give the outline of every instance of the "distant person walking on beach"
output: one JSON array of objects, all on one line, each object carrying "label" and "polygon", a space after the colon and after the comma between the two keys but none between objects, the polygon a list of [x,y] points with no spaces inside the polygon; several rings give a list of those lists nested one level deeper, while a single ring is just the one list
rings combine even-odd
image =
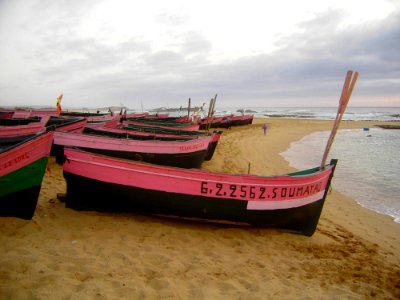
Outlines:
[{"label": "distant person walking on beach", "polygon": [[232,123],[232,119],[229,117],[226,118],[227,129],[231,129]]},{"label": "distant person walking on beach", "polygon": [[265,122],[262,127],[263,131],[264,131],[264,135],[266,135],[267,130],[268,126]]}]

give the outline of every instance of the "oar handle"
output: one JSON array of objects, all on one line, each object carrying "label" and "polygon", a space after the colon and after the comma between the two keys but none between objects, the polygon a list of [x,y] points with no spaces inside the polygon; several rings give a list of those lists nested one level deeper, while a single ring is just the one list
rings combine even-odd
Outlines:
[{"label": "oar handle", "polygon": [[334,122],[332,130],[325,149],[321,164],[321,169],[323,169],[325,165],[330,149],[339,126],[342,118],[345,112],[348,103],[354,88],[356,82],[358,78],[358,72],[355,72],[352,78],[353,72],[351,70],[347,72],[344,84],[339,102],[339,105],[335,121]]}]

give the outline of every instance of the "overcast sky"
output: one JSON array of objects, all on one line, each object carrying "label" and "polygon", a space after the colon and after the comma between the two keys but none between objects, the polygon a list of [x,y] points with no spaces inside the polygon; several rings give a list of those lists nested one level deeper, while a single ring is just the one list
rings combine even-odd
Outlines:
[{"label": "overcast sky", "polygon": [[358,71],[360,75],[349,106],[400,106],[400,0],[337,0],[221,1],[103,0],[0,0],[0,105],[42,105],[55,106],[57,96],[63,92],[62,107],[101,107],[122,104],[131,108],[177,107],[186,105],[189,97],[195,106],[209,101],[214,94],[218,94],[217,107],[320,106],[337,106],[347,69]]}]

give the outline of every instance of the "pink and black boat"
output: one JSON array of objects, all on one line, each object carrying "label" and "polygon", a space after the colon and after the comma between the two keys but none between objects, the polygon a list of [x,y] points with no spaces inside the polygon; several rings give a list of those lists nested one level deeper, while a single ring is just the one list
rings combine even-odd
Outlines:
[{"label": "pink and black boat", "polygon": [[49,116],[32,116],[34,117],[20,118],[6,118],[0,119],[0,138],[8,138],[17,137],[21,139],[30,135],[37,133],[46,129],[51,130],[61,130],[75,132],[82,132],[86,124],[86,119],[82,118]]},{"label": "pink and black boat", "polygon": [[266,177],[251,175],[235,175],[209,172],[196,169],[185,169],[149,164],[110,157],[77,149],[66,148],[63,170],[67,185],[66,206],[76,209],[89,210],[107,210],[156,214],[234,222],[277,228],[310,236],[315,232],[337,161],[333,159],[330,164],[321,169],[320,167],[280,176]]},{"label": "pink and black boat", "polygon": [[[81,133],[83,130],[87,122],[85,118],[73,117],[40,116],[33,116],[35,117],[21,118],[0,119],[0,138],[3,145],[9,145],[17,143],[35,135],[37,133],[45,130],[49,131],[56,130],[61,130],[71,132]],[[56,155],[56,147],[52,147],[51,151],[51,155]]]},{"label": "pink and black boat", "polygon": [[39,116],[46,116],[57,117],[61,114],[55,109],[35,109],[30,111],[30,117]]},{"label": "pink and black boat", "polygon": [[206,157],[209,146],[213,139],[213,136],[204,136],[189,140],[169,141],[147,140],[138,140],[126,134],[117,137],[113,137],[104,133],[100,134],[94,132],[82,134],[78,134],[59,131],[54,132],[54,141],[55,147],[59,147],[56,151],[56,159],[59,164],[62,160],[62,150],[65,146],[76,147],[92,152],[98,153],[121,158],[143,161],[156,164],[174,166],[185,168],[199,168]]},{"label": "pink and black boat", "polygon": [[4,118],[0,119],[0,138],[28,137],[29,136],[45,130],[47,123],[51,116],[41,116],[43,117],[21,118]]},{"label": "pink and black boat", "polygon": [[86,133],[90,133],[108,135],[118,137],[128,136],[140,140],[162,140],[166,141],[183,140],[187,140],[194,139],[201,136],[206,136],[208,133],[198,132],[202,134],[196,135],[179,135],[170,133],[156,132],[149,132],[132,129],[126,127],[122,127],[110,128],[103,126],[97,126],[87,125],[83,132]]},{"label": "pink and black boat", "polygon": [[214,131],[213,133],[193,131],[180,131],[178,130],[169,132],[162,130],[158,132],[145,132],[127,128],[116,128],[96,127],[92,127],[89,125],[84,129],[83,133],[93,134],[104,135],[112,137],[121,138],[127,138],[127,137],[138,140],[148,140],[171,141],[186,141],[196,139],[200,137],[204,137],[211,136],[211,140],[208,147],[206,155],[204,159],[206,162],[212,159],[214,153],[220,138],[222,134],[222,131]]},{"label": "pink and black boat", "polygon": [[200,125],[200,129],[215,128],[228,128],[232,126],[236,126],[247,125],[252,124],[253,120],[253,115],[243,115],[239,116],[233,115],[226,115],[222,116],[211,116],[202,118],[196,122]]},{"label": "pink and black boat", "polygon": [[110,114],[109,112],[105,113],[96,112],[96,113],[89,112],[69,111],[62,111],[60,114],[61,116],[76,117],[95,118],[94,119],[98,118],[100,119],[104,117],[109,116]]},{"label": "pink and black boat", "polygon": [[70,132],[81,133],[84,129],[87,123],[87,122],[86,118],[82,117],[54,117],[52,116],[46,124],[46,128],[50,129],[51,130],[60,130]]},{"label": "pink and black boat", "polygon": [[118,114],[112,114],[103,117],[99,117],[93,118],[89,117],[87,118],[87,122],[88,126],[95,127],[101,127],[116,128],[120,121],[121,116]]},{"label": "pink and black boat", "polygon": [[127,114],[125,111],[122,115],[123,117],[123,119],[132,118],[139,118],[147,116],[149,116],[149,113],[148,112],[136,113],[131,113]]},{"label": "pink and black boat", "polygon": [[87,124],[89,124],[93,126],[109,126],[109,127],[113,126],[115,127],[118,122],[120,118],[120,114],[108,113],[101,113],[79,112],[73,112],[63,111],[62,113],[61,111],[61,116],[68,117],[82,117],[86,118],[87,122]]},{"label": "pink and black boat", "polygon": [[35,211],[42,182],[51,148],[53,137],[53,132],[42,132],[30,136],[23,140],[12,144],[8,139],[4,142],[0,137],[0,215],[17,217],[25,219],[31,219]]},{"label": "pink and black boat", "polygon": [[236,126],[247,125],[252,124],[253,120],[253,115],[243,115],[239,116],[235,115],[232,115],[228,116],[224,116],[223,119],[219,125],[219,127],[224,128],[228,128],[232,126]]},{"label": "pink and black boat", "polygon": [[123,126],[127,127],[128,126],[132,125],[136,126],[149,127],[153,127],[161,129],[183,130],[188,131],[195,131],[199,130],[199,125],[197,124],[192,124],[187,122],[183,123],[175,122],[159,122],[152,120],[139,119],[131,120],[133,119],[123,121]]},{"label": "pink and black boat", "polygon": [[137,120],[141,121],[142,120],[146,121],[165,122],[171,122],[185,124],[189,124],[191,123],[191,119],[187,116],[177,116],[173,117],[168,115],[168,113],[166,114],[146,115],[145,116],[135,117],[127,117],[123,119],[126,120],[130,120],[134,121]]},{"label": "pink and black boat", "polygon": [[0,111],[0,119],[9,119],[13,117],[14,113],[13,111],[1,110]]},{"label": "pink and black boat", "polygon": [[205,117],[198,120],[197,123],[199,124],[199,128],[203,130],[205,129],[212,128],[216,128],[220,127],[220,126],[223,121],[224,117],[222,116],[208,116],[210,117]]},{"label": "pink and black boat", "polygon": [[120,127],[120,128],[141,132],[143,132],[155,134],[165,134],[179,136],[191,136],[193,137],[200,136],[204,135],[205,132],[194,130],[186,130],[170,128],[164,128],[153,126],[140,125],[128,124],[124,121]]}]

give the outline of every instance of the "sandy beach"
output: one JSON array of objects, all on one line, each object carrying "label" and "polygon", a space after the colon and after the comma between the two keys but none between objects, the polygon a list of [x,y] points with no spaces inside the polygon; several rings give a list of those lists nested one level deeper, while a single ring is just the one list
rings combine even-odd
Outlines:
[{"label": "sandy beach", "polygon": [[[66,189],[61,167],[51,157],[49,162],[35,215],[31,221],[0,217],[0,299],[371,299],[400,299],[400,226],[390,218],[361,207],[352,199],[334,190],[328,195],[316,233],[311,238],[271,229],[232,226],[132,214],[120,214],[76,211],[65,207],[57,198],[57,193],[65,193]],[[312,132],[330,130],[333,121],[278,119],[255,119],[254,124],[225,130],[212,160],[203,164],[203,170],[232,173],[247,173],[250,163],[250,173],[260,175],[275,175],[294,171],[280,154],[293,142]],[[362,128],[384,123],[374,122],[343,121],[340,128]],[[261,127],[262,123],[268,123],[268,130],[265,136]]]}]

